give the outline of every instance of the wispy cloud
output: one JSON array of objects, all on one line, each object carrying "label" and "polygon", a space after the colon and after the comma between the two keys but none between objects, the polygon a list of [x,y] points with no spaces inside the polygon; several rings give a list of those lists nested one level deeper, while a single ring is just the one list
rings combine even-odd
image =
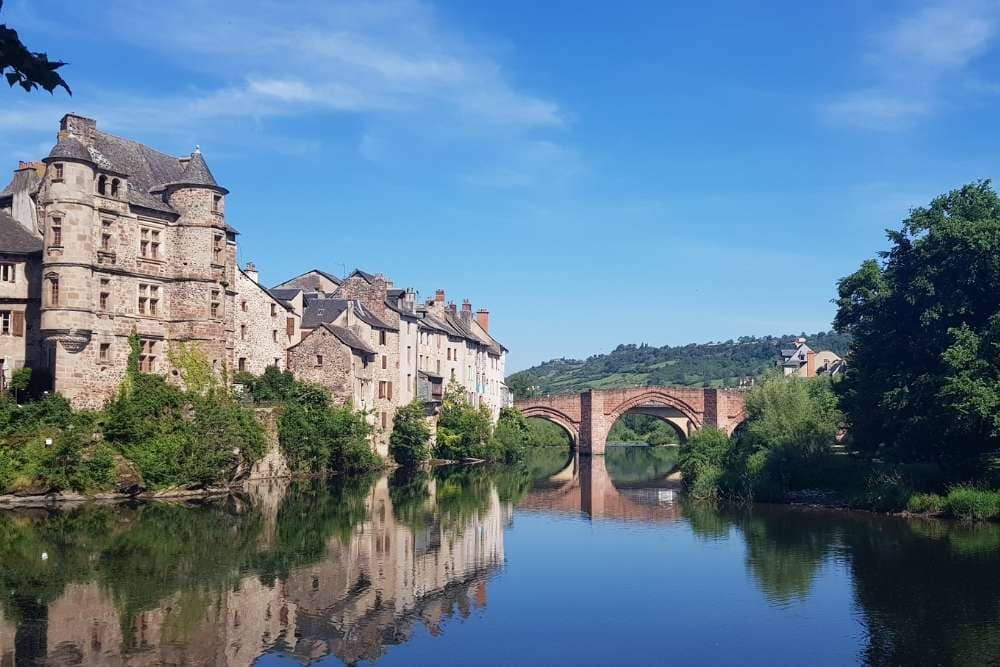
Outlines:
[{"label": "wispy cloud", "polygon": [[[497,57],[488,37],[465,35],[451,27],[430,4],[409,0],[389,0],[385,2],[306,0],[290,5],[280,2],[178,0],[170,3],[146,3],[138,10],[130,0],[104,0],[97,4],[81,2],[59,18],[94,30],[106,48],[150,53],[176,74],[160,90],[96,73],[96,87],[77,86],[72,110],[97,116],[103,127],[119,132],[150,131],[188,135],[196,132],[222,138],[230,131],[232,119],[261,124],[271,119],[317,118],[327,114],[352,114],[362,120],[358,149],[365,158],[394,153],[384,140],[427,142],[437,135],[439,143],[483,146],[483,151],[463,150],[464,155],[480,153],[514,157],[537,149],[539,140],[555,145],[566,138],[567,114],[556,100],[519,86]],[[44,104],[32,106],[31,128],[52,132],[54,126]],[[0,112],[0,132],[17,125],[19,110]],[[38,11],[22,20],[36,25],[47,20],[44,12]],[[87,31],[74,31],[73,39],[86,39]],[[460,177],[472,167],[466,164],[455,172]]]},{"label": "wispy cloud", "polygon": [[[824,119],[834,124],[877,129],[905,129],[943,107],[951,89],[945,79],[966,76],[977,59],[985,54],[993,45],[1000,26],[1000,4],[985,0],[941,0],[919,6],[916,11],[898,19],[875,36],[863,62],[871,73],[872,82],[863,88],[842,93],[824,101],[819,108]],[[974,92],[970,86],[965,92]]]}]

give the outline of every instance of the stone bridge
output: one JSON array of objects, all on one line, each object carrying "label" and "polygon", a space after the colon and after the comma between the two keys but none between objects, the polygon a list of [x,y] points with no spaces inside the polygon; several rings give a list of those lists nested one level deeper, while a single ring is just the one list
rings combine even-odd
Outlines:
[{"label": "stone bridge", "polygon": [[659,386],[601,390],[592,389],[580,394],[555,395],[518,401],[514,404],[526,417],[545,419],[560,426],[569,433],[575,448],[584,455],[604,455],[609,430],[621,416],[631,413],[645,414],[659,418],[671,425],[685,438],[696,430],[706,426],[718,427],[730,434],[745,420],[745,402],[743,392],[733,390]]}]

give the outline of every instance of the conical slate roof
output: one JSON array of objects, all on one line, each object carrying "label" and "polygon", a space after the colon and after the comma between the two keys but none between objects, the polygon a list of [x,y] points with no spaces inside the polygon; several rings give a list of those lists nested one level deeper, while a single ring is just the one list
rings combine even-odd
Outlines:
[{"label": "conical slate roof", "polygon": [[213,188],[225,193],[229,192],[226,189],[218,185],[206,163],[199,148],[196,147],[187,161],[179,177],[167,183],[160,187],[173,186],[203,186]]},{"label": "conical slate roof", "polygon": [[47,162],[55,160],[67,159],[78,160],[94,163],[94,161],[90,154],[81,142],[72,137],[67,137],[59,140],[57,144],[53,147],[45,161]]}]

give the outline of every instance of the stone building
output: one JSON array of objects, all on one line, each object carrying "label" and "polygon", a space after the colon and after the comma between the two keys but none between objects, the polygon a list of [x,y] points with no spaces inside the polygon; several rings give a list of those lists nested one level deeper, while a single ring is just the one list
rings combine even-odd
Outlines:
[{"label": "stone building", "polygon": [[795,341],[794,348],[781,349],[781,365],[784,377],[790,376],[810,378],[820,375],[838,376],[846,371],[847,365],[844,359],[832,351],[823,351],[817,352],[809,347],[805,338],[800,337]]},{"label": "stone building", "polygon": [[22,367],[39,365],[40,355],[37,333],[40,321],[39,300],[40,277],[39,272],[42,247],[41,240],[31,233],[6,212],[0,209],[0,390],[6,387],[14,370]]},{"label": "stone building", "polygon": [[295,310],[294,305],[283,300],[259,284],[259,277],[254,263],[248,263],[245,269],[238,270],[236,280],[234,322],[234,369],[238,372],[248,372],[260,376],[269,365],[285,370],[287,366],[287,350],[299,342],[301,334],[301,317]]},{"label": "stone building", "polygon": [[[225,199],[228,191],[217,183],[199,150],[182,157],[173,157],[142,144],[101,131],[94,120],[71,114],[61,120],[56,144],[42,162],[21,164],[9,185],[0,194],[0,208],[40,245],[39,252],[28,253],[23,275],[28,276],[27,290],[15,296],[26,313],[24,353],[13,356],[14,364],[27,363],[50,379],[52,388],[70,399],[76,407],[97,408],[113,395],[123,377],[129,352],[128,337],[134,332],[141,338],[141,369],[180,377],[171,359],[182,346],[198,346],[219,373],[236,368],[238,346],[246,368],[261,369],[271,363],[283,364],[284,350],[274,342],[272,320],[295,319],[290,306],[270,296],[236,267],[236,230],[225,222]],[[264,328],[250,339],[238,341],[237,302],[264,316],[252,322]],[[279,327],[279,344],[298,339],[289,324],[287,330]]]}]

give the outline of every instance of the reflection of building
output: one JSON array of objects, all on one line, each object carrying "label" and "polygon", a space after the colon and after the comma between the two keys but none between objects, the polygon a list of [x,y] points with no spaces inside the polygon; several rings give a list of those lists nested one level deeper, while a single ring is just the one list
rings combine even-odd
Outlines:
[{"label": "reflection of building", "polygon": [[785,376],[793,376],[809,378],[819,375],[840,375],[846,370],[846,362],[838,355],[831,351],[816,352],[807,345],[806,339],[801,337],[796,340],[794,348],[782,349],[781,354],[782,358],[781,365]]},{"label": "reflection of building", "polygon": [[[124,614],[107,589],[97,582],[69,584],[47,610],[47,617],[31,628],[6,621],[0,612],[0,667],[17,664],[128,665],[251,665],[262,652],[282,652],[305,663],[332,654],[347,662],[377,659],[388,645],[405,643],[418,623],[424,623],[432,634],[440,633],[443,619],[486,605],[486,578],[504,563],[504,530],[511,520],[512,507],[501,502],[493,489],[484,510],[451,527],[435,519],[414,529],[396,520],[385,479],[379,482],[366,499],[367,519],[353,529],[347,542],[332,537],[322,560],[293,569],[287,578],[266,585],[256,575],[242,576],[235,585],[219,590],[193,586],[147,604],[148,608],[132,615]],[[29,646],[15,638],[29,631],[41,637]],[[275,532],[266,526],[262,548],[269,548]],[[265,523],[277,520],[272,506],[261,513]]]}]

